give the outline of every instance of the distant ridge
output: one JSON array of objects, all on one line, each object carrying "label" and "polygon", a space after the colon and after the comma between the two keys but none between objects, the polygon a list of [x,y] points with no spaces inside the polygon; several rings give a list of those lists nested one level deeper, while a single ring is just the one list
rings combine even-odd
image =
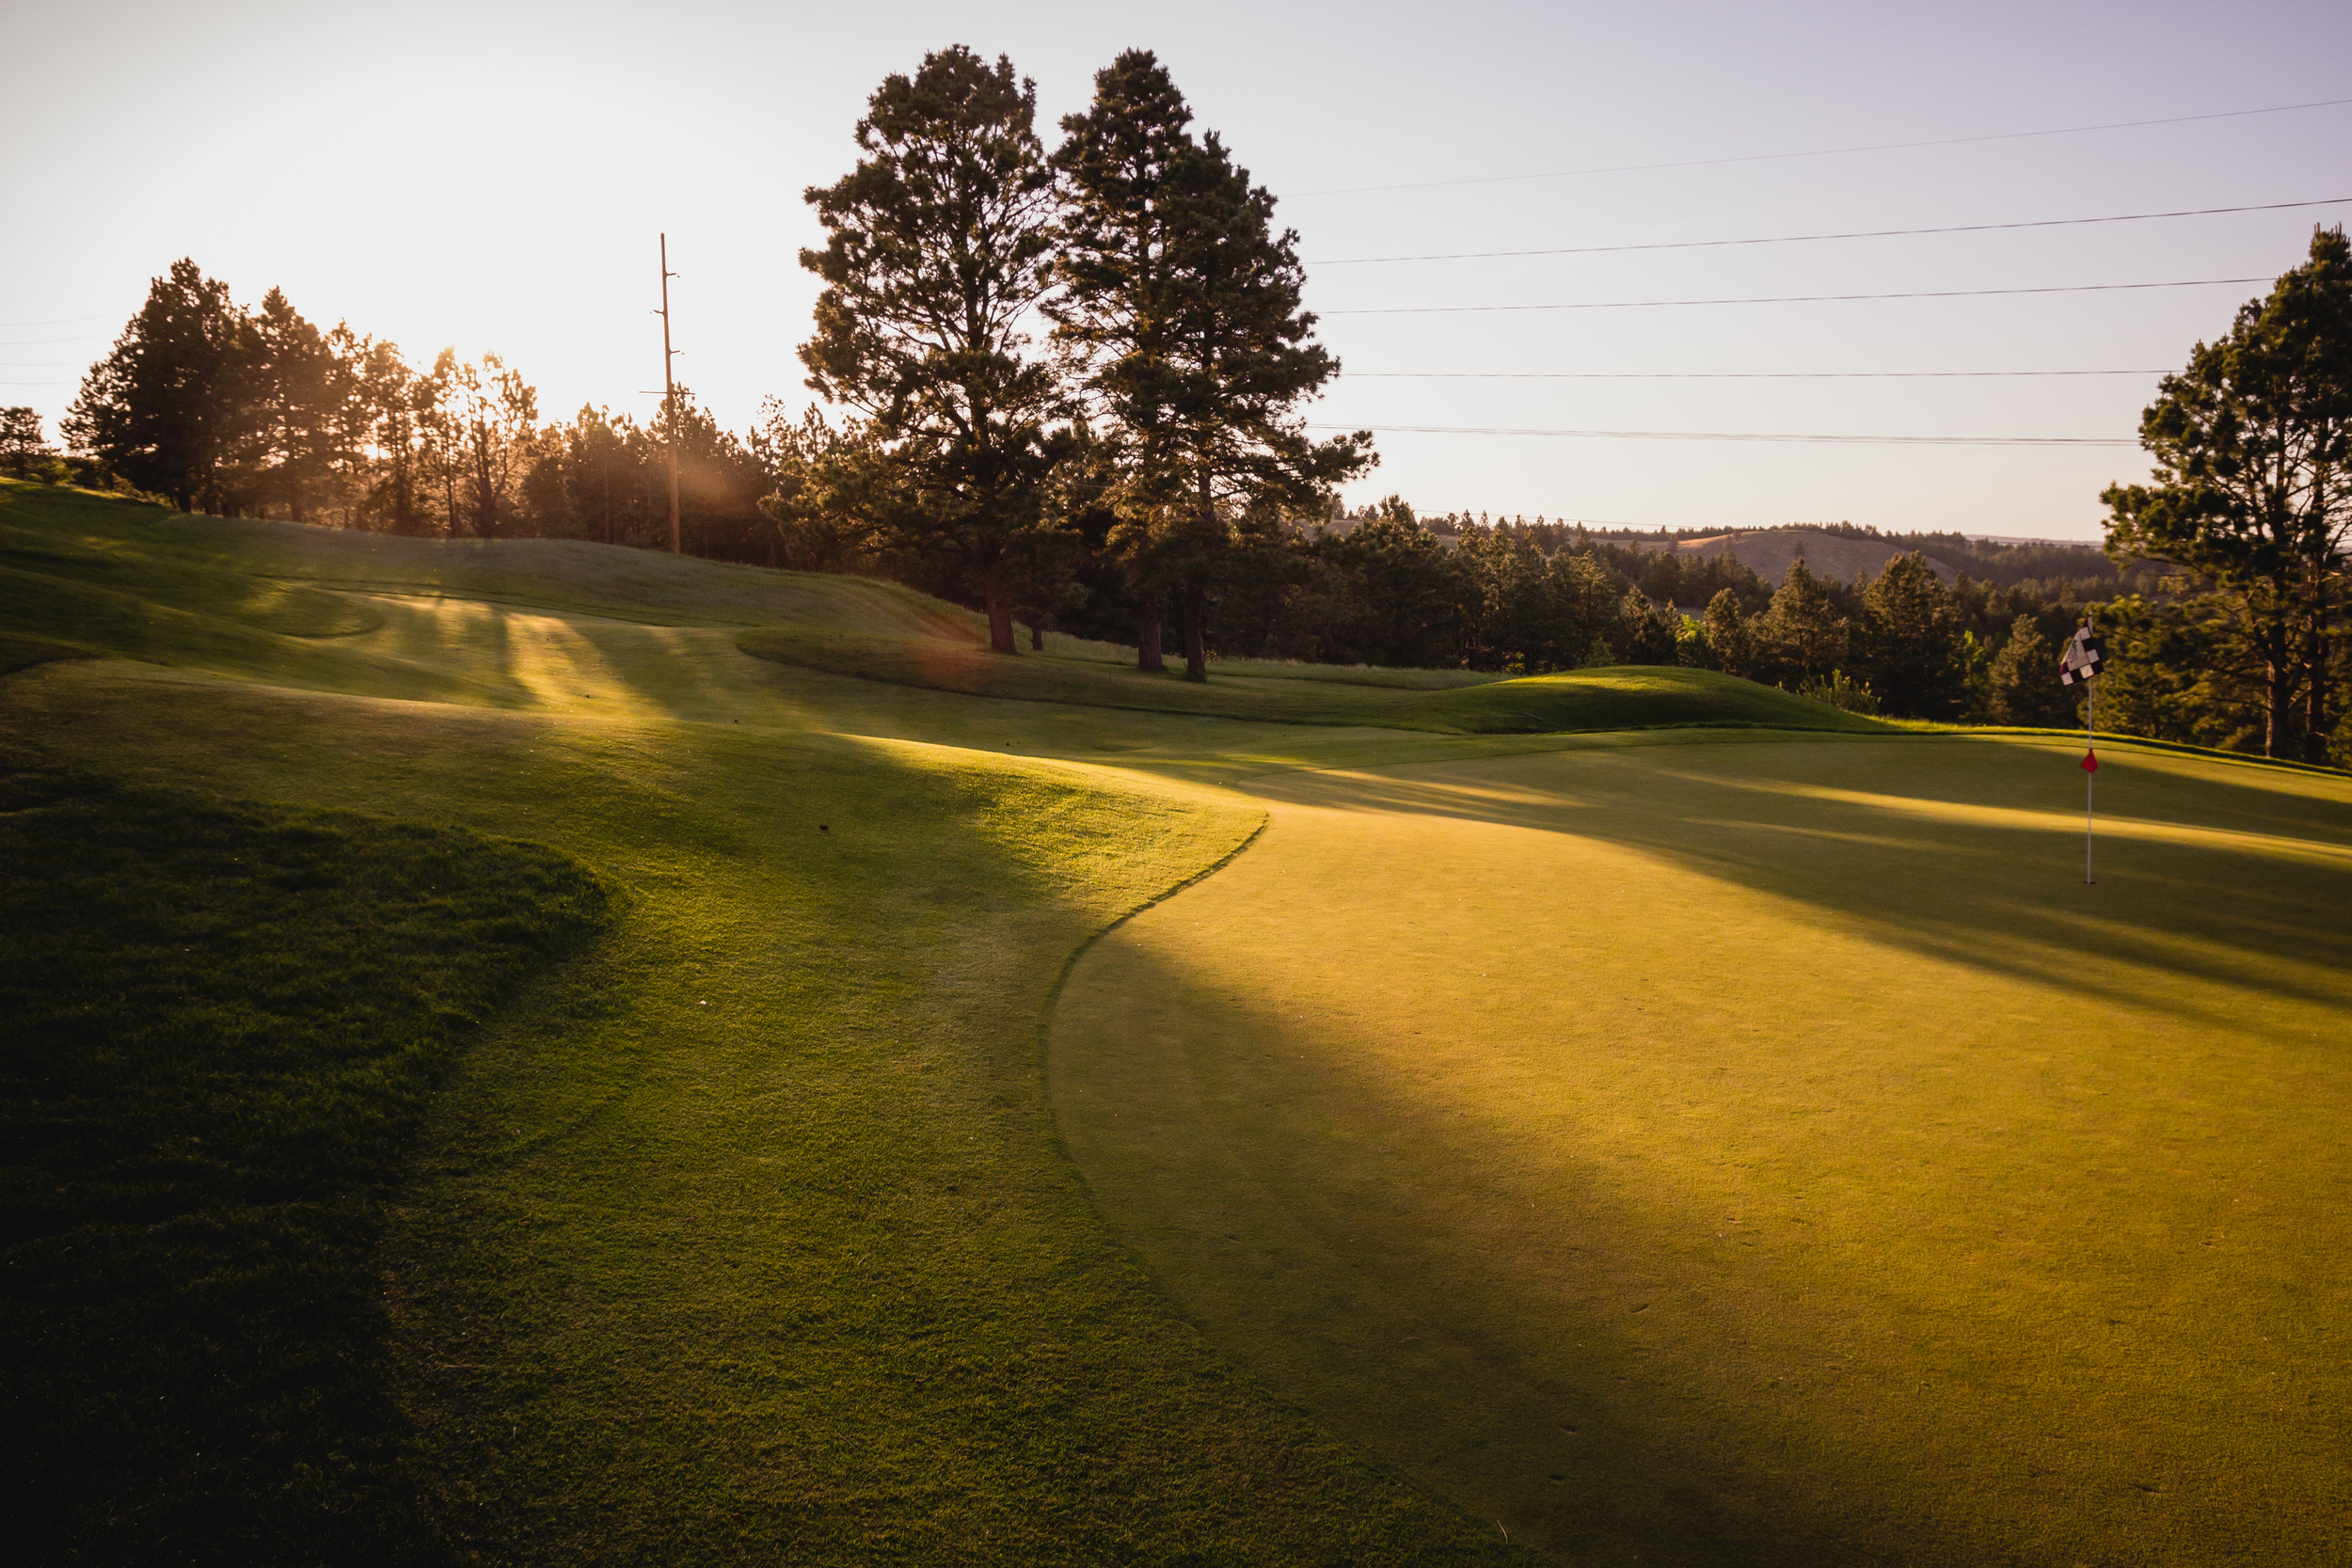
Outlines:
[{"label": "distant ridge", "polygon": [[[1862,576],[1879,577],[1893,559],[1910,550],[1901,544],[1809,530],[1777,529],[1677,541],[1677,552],[1710,558],[1729,553],[1774,585],[1783,581],[1791,563],[1801,557],[1815,575],[1835,578],[1850,583]],[[1956,581],[1958,572],[1931,554],[1925,560],[1947,585]]]},{"label": "distant ridge", "polygon": [[2103,541],[2092,539],[2067,539],[2040,536],[2010,536],[1966,533],[1964,537],[1974,544],[2011,546],[2029,546],[2058,548],[2076,548],[2093,551],[2103,551]]}]

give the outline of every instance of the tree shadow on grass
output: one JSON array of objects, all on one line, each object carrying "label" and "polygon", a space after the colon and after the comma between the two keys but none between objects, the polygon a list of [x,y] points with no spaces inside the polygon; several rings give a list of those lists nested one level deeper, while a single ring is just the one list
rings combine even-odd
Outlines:
[{"label": "tree shadow on grass", "polygon": [[[2331,800],[2298,775],[2116,756],[2100,775],[2102,812],[2095,885],[2084,886],[2081,776],[2054,747],[1968,747],[1929,740],[1631,753],[1582,753],[1263,781],[1256,792],[1327,809],[1435,815],[1595,837],[1754,891],[1790,899],[1916,952],[2130,1004],[2138,980],[2184,974],[2333,1006],[2352,996],[2352,929],[2333,915],[2352,903],[2352,785]],[[2081,961],[2091,949],[2105,961],[2094,971]]]},{"label": "tree shadow on grass", "polygon": [[[2277,1560],[2304,1557],[2351,1490],[2317,1411],[2343,1382],[2337,1329],[2292,1355],[2269,1338],[2278,1316],[2336,1323],[2326,1220],[2302,1196],[2304,1176],[2325,1168],[2343,1075],[2284,1025],[2250,1046],[2235,1006],[2293,993],[2342,1022],[2344,941],[2323,929],[2347,888],[2336,860],[2146,838],[2098,937],[2122,961],[2098,989],[2125,995],[2130,971],[2179,979],[2163,1003],[2174,1015],[2240,1025],[2230,1045],[2192,1030],[2155,1043],[2086,1034],[2044,1074],[2032,1043],[1944,1042],[1954,1005],[1922,994],[1858,1060],[1789,1037],[1714,1121],[1677,1119],[1724,1094],[1707,1074],[1756,1053],[1745,1038],[1649,1034],[1665,1068],[1632,1071],[1570,1011],[1565,1051],[1598,1053],[1549,1090],[1527,1091],[1513,1054],[1553,1045],[1431,1009],[1410,982],[1352,1010],[1314,1003],[1369,988],[1361,964],[1400,972],[1492,951],[1478,937],[1412,958],[1408,927],[1281,927],[1297,958],[1252,966],[1233,951],[1275,929],[1184,935],[1299,885],[1267,876],[1218,906],[1216,881],[1103,941],[1074,969],[1055,1018],[1051,1083],[1059,1126],[1104,1213],[1227,1348],[1325,1418],[1467,1508],[1581,1561],[1770,1564],[2093,1560]],[[1895,794],[1918,750],[1825,748],[1710,777],[1687,751],[1613,769],[1552,758],[1268,782],[1265,792],[1324,808],[1443,815],[1603,839],[1691,874],[1795,905],[1794,932],[1829,927],[1981,972],[2044,1000],[2080,987],[2061,922],[2018,892],[2019,867],[2042,871],[2051,904],[2080,887],[2070,834],[1998,817],[1992,827],[1756,784]],[[1406,1025],[1490,1029],[1497,1088],[1407,1074]],[[1544,957],[1545,987],[1605,987],[1567,942]],[[2176,1115],[2067,1091],[2087,1085],[2126,1096],[2152,1078],[2190,1111]],[[1703,955],[1675,946],[1703,914],[1653,936],[1645,963],[1694,967]],[[2222,1192],[2281,1193],[2266,1231]],[[2139,806],[2157,824],[2198,806],[2193,791]],[[2307,973],[2287,984],[2263,959],[2293,944]],[[2032,778],[1996,753],[1985,789]],[[2042,1119],[2018,1141],[1989,1125],[2022,1112]],[[1363,868],[1349,896],[1416,867]],[[1740,1010],[1771,1026],[1777,1008],[1768,987]],[[2204,959],[2174,937],[2187,924],[2219,950]],[[1950,777],[1937,787],[1962,805],[1982,797]],[[1528,937],[1513,932],[1497,957],[1524,961]],[[2312,807],[2322,850],[2333,807]],[[1302,861],[1290,877],[1341,875]]]},{"label": "tree shadow on grass", "polygon": [[[1051,1082],[1062,1134],[1106,1219],[1228,1354],[1414,1480],[1523,1542],[1581,1563],[1887,1563],[1912,1557],[1920,1523],[1899,1505],[1906,1484],[1874,1457],[1776,1431],[1765,1370],[1734,1395],[1708,1364],[1744,1350],[1751,1332],[1737,1308],[1762,1295],[1757,1282],[1697,1277],[1660,1243],[1661,1216],[1630,1207],[1567,1155],[1536,1173],[1479,1148],[1492,1131],[1452,1105],[1406,1101],[1346,1065],[1346,1053],[1228,998],[1203,1006],[1195,976],[1137,952],[1096,950],[1073,975],[1057,1017]],[[1876,1519],[1829,1506],[1839,1491],[1881,1499]]]}]

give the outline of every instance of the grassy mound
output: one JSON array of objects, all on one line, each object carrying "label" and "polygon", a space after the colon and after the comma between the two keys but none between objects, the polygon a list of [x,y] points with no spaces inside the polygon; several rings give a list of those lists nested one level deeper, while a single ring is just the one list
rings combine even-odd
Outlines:
[{"label": "grassy mound", "polygon": [[[183,519],[71,496],[30,499],[85,517],[47,538],[132,563],[107,582],[87,559],[30,575],[126,600],[162,669],[87,659],[24,670],[0,684],[0,734],[34,735],[78,764],[548,841],[631,886],[620,928],[485,1034],[430,1103],[414,1180],[403,1187],[389,1232],[391,1392],[412,1426],[395,1449],[429,1521],[462,1555],[504,1561],[1478,1561],[1499,1551],[1498,1534],[1419,1493],[1233,1372],[1104,1231],[1057,1146],[1039,1079],[1039,1021],[1063,962],[1092,931],[1231,851],[1257,814],[1216,793],[1006,753],[1051,746],[1077,721],[1079,753],[1251,730],[1153,715],[1005,705],[801,673],[742,657],[724,629],[725,581],[706,614],[642,603],[635,625],[611,617],[610,574],[640,563],[591,546],[541,555],[534,604],[367,594],[383,628],[308,641],[236,621],[226,590],[184,608],[165,601],[172,550],[246,581],[332,581],[320,561],[356,546],[323,531]],[[377,584],[468,570],[476,547],[397,542]],[[853,617],[876,585],[811,579],[834,622],[904,632],[919,620]],[[266,1556],[213,1520],[182,1538]],[[42,588],[23,618],[55,627],[64,594]],[[947,728],[966,746],[866,737]],[[202,877],[167,863],[158,877],[201,897]],[[656,587],[701,568],[653,559]]]},{"label": "grassy mound", "polygon": [[0,1451],[12,1540],[33,1561],[420,1561],[435,1549],[398,1468],[400,1423],[388,1395],[378,1250],[389,1187],[400,1172],[425,1101],[490,1008],[523,977],[605,924],[605,889],[573,861],[533,845],[105,782],[18,759],[0,767],[0,1400],[10,1412]]},{"label": "grassy mound", "polygon": [[317,637],[367,629],[367,612],[321,588],[359,594],[457,597],[668,625],[739,626],[787,623],[855,634],[975,638],[978,617],[898,585],[872,579],[780,572],[577,541],[421,539],[263,521],[195,516],[81,491],[0,479],[0,567],[47,579],[38,590],[21,582],[0,598],[0,616],[36,612],[57,582],[75,583],[287,635]]},{"label": "grassy mound", "polygon": [[737,635],[742,651],[774,662],[898,685],[976,695],[1144,712],[1216,717],[1276,723],[1375,727],[1471,736],[1723,725],[1842,731],[1884,730],[1888,726],[1781,690],[1709,672],[1660,667],[1621,667],[1435,687],[1420,672],[1348,670],[1324,679],[1313,667],[1217,666],[1208,684],[1186,683],[1179,673],[1151,673],[1097,660],[1033,656],[1002,657],[967,643],[849,636],[799,628],[758,628]]}]

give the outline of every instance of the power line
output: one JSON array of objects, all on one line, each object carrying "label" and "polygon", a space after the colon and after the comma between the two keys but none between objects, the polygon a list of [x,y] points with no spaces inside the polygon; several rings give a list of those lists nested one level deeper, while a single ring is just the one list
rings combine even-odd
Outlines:
[{"label": "power line", "polygon": [[64,318],[42,321],[10,322],[0,322],[0,329],[15,329],[59,325],[71,325],[92,321],[112,319],[103,314],[74,318]]},{"label": "power line", "polygon": [[1552,304],[1360,308],[1326,310],[1317,313],[1327,316],[1374,314],[1491,312],[1502,311],[1565,310],[1941,298],[2129,291],[2273,282],[2269,277],[2175,281],[1818,295],[1582,302]]},{"label": "power line", "polygon": [[1823,379],[2072,377],[2162,375],[2169,372],[2157,370],[2027,370],[2020,371],[1883,371],[1880,372],[1342,372],[1340,379],[1562,379],[1593,380],[1652,379]]},{"label": "power line", "polygon": [[1788,433],[1748,433],[1477,427],[1310,424],[1308,429],[1337,432],[1366,430],[1379,434],[1425,434],[1602,439],[2008,447],[2124,448],[2139,444],[2131,438],[1954,436],[1884,436]]},{"label": "power line", "polygon": [[1718,166],[2018,140],[2305,111],[2352,103],[2352,97],[2286,105],[2129,121],[1889,143],[1561,170],[1524,174],[1460,178],[1293,193],[1295,197],[1346,195]]},{"label": "power line", "polygon": [[0,342],[0,348],[8,348],[27,346],[45,346],[59,343],[90,341],[102,338],[103,334],[86,334],[48,340],[35,340]]},{"label": "power line", "polygon": [[2352,203],[2352,197],[2241,206],[2101,216],[1794,235],[1478,252],[1347,258],[1311,261],[1305,264],[1324,266],[1477,259],[1501,259],[1685,249],[1996,231],[2129,222],[2297,209]]}]

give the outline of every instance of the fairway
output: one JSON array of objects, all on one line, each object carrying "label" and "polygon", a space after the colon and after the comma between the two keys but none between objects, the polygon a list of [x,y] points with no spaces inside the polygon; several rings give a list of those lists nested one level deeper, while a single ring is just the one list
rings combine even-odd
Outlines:
[{"label": "fairway", "polygon": [[1223,1345],[1311,1411],[1480,1517],[1580,1562],[2334,1561],[2344,1550],[2352,1295],[2342,1191],[2352,1096],[2352,794],[2342,781],[2133,751],[2109,756],[2100,883],[2083,887],[2077,754],[2061,743],[1928,737],[1625,746],[1397,769],[1293,772],[1251,784],[1271,817],[1250,850],[1216,876],[1098,940],[1069,977],[1051,1035],[1052,1098],[1066,1139],[1106,1216]]},{"label": "fairway", "polygon": [[[384,1409],[281,1457],[328,1520],[395,1478],[442,1558],[504,1563],[2327,1561],[2351,1502],[2343,1127],[2352,1104],[2352,780],[2103,741],[2101,882],[2082,887],[2074,741],[1899,730],[1703,672],[1603,670],[1510,681],[1251,664],[1188,689],[1065,645],[1050,659],[978,656],[969,613],[892,586],[532,541],[448,546],[171,513],[0,483],[0,743],[145,801],[194,789],[237,822],[325,822],[320,876],[369,843],[458,843],[603,890],[593,933],[467,1018],[463,1051],[406,1132],[342,1357]],[[13,1322],[62,1335],[27,1282],[56,1235],[10,1243]],[[94,839],[48,842],[39,894],[69,909]],[[145,961],[238,986],[213,932]],[[142,851],[148,904],[212,906],[166,858]],[[400,1463],[340,1473],[362,1436]],[[230,1485],[186,1503],[235,1514]]]}]

